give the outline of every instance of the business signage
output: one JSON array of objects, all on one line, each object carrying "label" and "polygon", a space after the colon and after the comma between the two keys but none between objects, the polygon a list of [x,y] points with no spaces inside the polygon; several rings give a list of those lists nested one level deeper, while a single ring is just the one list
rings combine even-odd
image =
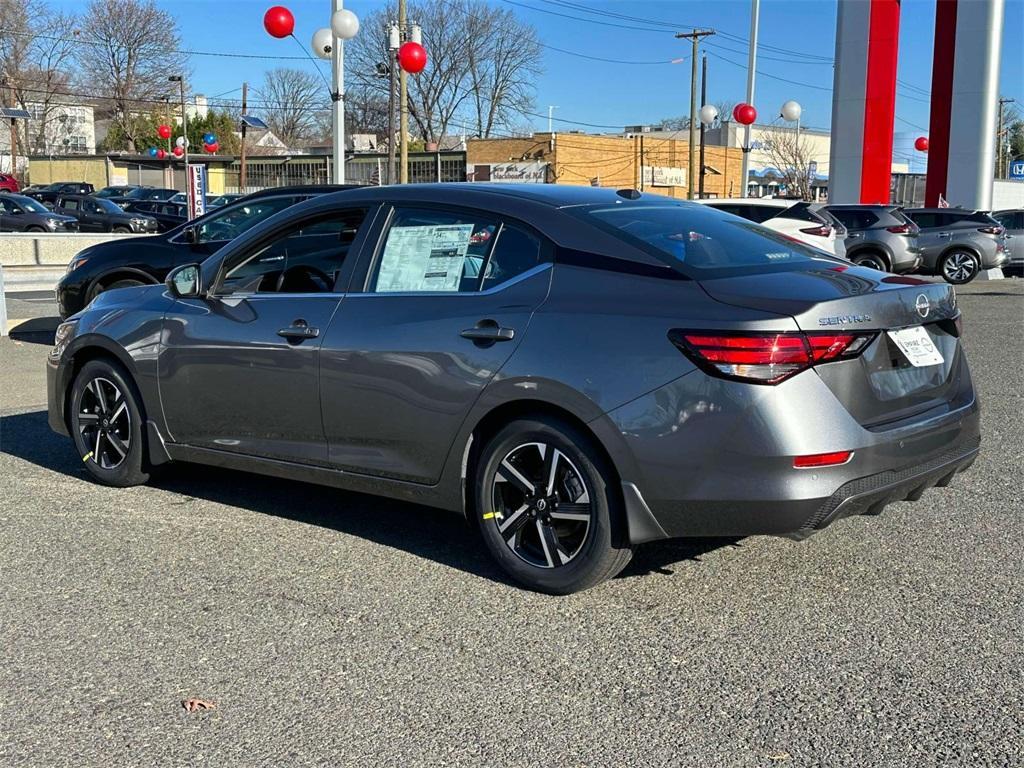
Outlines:
[{"label": "business signage", "polygon": [[501,183],[546,183],[548,162],[511,162],[511,163],[491,164],[483,167],[487,169],[482,174],[480,165],[475,166],[477,173],[477,180]]},{"label": "business signage", "polygon": [[194,164],[188,166],[188,178],[189,218],[193,219],[205,214],[207,187],[206,165]]},{"label": "business signage", "polygon": [[646,185],[658,187],[684,187],[688,186],[687,168],[683,167],[675,167],[643,166],[644,181]]},{"label": "business signage", "polygon": [[1016,180],[1024,180],[1024,159],[1020,159],[1011,161],[1009,169],[1009,178]]}]

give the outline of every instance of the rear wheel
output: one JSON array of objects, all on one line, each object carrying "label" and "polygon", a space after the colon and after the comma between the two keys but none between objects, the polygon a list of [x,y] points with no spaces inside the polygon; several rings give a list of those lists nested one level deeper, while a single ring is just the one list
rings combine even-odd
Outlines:
[{"label": "rear wheel", "polygon": [[882,254],[873,252],[861,253],[854,256],[852,260],[856,265],[862,266],[880,271],[888,271],[888,266],[885,258]]},{"label": "rear wheel", "polygon": [[476,508],[483,537],[493,557],[508,574],[527,587],[552,594],[566,594],[587,589],[619,573],[633,555],[624,535],[622,502],[613,473],[590,439],[568,424],[546,416],[513,421],[492,438],[482,450],[475,478]]},{"label": "rear wheel", "polygon": [[131,229],[127,227],[121,226],[116,226],[112,229],[113,233],[124,234],[131,233]]},{"label": "rear wheel", "polygon": [[89,301],[93,300],[101,293],[107,290],[135,287],[146,285],[143,281],[128,278],[117,280],[109,285],[96,284],[91,290],[89,294]]},{"label": "rear wheel", "polygon": [[89,473],[100,482],[109,485],[123,487],[141,484],[148,481],[150,475],[144,470],[143,433],[143,419],[137,390],[123,366],[111,360],[97,359],[86,363],[76,377],[72,387],[69,405],[69,425],[77,449]]},{"label": "rear wheel", "polygon": [[956,249],[945,254],[940,261],[940,273],[947,282],[953,284],[966,284],[976,277],[980,269],[980,263],[978,257],[970,251]]}]

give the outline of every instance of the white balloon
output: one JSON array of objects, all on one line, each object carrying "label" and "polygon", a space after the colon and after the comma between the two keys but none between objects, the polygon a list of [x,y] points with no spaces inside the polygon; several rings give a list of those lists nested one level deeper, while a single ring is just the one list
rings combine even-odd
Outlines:
[{"label": "white balloon", "polygon": [[793,100],[789,100],[782,105],[780,113],[785,120],[793,122],[799,120],[802,114],[802,108],[800,104]]},{"label": "white balloon", "polygon": [[322,59],[331,59],[334,42],[332,30],[329,28],[322,28],[313,33],[311,44],[312,49],[315,55]]},{"label": "white balloon", "polygon": [[350,40],[358,34],[359,30],[359,17],[346,8],[343,8],[331,14],[331,27],[336,37],[342,40]]},{"label": "white balloon", "polygon": [[179,136],[176,140],[175,142],[176,146],[180,147],[184,147],[186,143],[186,139],[183,137]]},{"label": "white balloon", "polygon": [[713,105],[705,105],[701,107],[699,114],[701,122],[706,126],[711,126],[718,117],[719,113],[717,108]]},{"label": "white balloon", "polygon": [[346,9],[342,9],[332,14],[331,21],[331,28],[335,36],[342,40],[348,40],[354,38],[358,32],[360,24],[357,16],[352,12]]}]

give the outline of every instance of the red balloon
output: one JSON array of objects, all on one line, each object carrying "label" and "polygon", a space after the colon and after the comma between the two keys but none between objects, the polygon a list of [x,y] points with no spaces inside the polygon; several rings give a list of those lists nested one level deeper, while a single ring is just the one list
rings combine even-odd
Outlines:
[{"label": "red balloon", "polygon": [[916,139],[914,145],[916,150],[923,152],[927,152],[929,148],[929,138],[922,136]]},{"label": "red balloon", "polygon": [[158,149],[157,154],[157,159],[161,160],[165,159],[167,155],[166,151],[162,149]]},{"label": "red balloon", "polygon": [[751,104],[741,103],[736,105],[733,111],[733,117],[735,121],[743,125],[749,125],[755,122],[757,115],[757,111]]},{"label": "red balloon", "polygon": [[209,153],[216,153],[219,149],[219,142],[210,143],[204,144],[204,150]]},{"label": "red balloon", "polygon": [[157,127],[158,134],[161,139],[167,139],[171,137],[172,131],[171,127],[164,124]]},{"label": "red balloon", "polygon": [[427,53],[423,45],[410,41],[403,44],[398,51],[398,60],[400,67],[408,73],[415,74],[420,72],[427,66]]},{"label": "red balloon", "polygon": [[174,146],[172,150],[173,154],[177,157],[181,157],[184,153],[184,149],[179,146]]},{"label": "red balloon", "polygon": [[293,33],[295,24],[294,16],[288,9],[282,6],[274,6],[266,11],[264,18],[264,26],[267,33],[276,38],[284,38],[289,36]]}]

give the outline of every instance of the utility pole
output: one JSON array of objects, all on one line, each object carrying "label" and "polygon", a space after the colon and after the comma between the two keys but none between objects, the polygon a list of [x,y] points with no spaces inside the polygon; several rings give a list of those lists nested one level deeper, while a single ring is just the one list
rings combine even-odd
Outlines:
[{"label": "utility pole", "polygon": [[400,30],[393,21],[389,28],[389,54],[388,67],[389,89],[388,136],[388,169],[386,178],[388,184],[395,184],[396,135],[394,122],[395,110],[395,100],[397,53],[401,41]]},{"label": "utility pole", "polygon": [[[246,194],[247,182],[246,148],[246,139],[247,125],[245,119],[241,119],[240,163],[239,191],[242,195]],[[247,115],[247,82],[243,82],[241,102],[241,116]]]},{"label": "utility pole", "polygon": [[1006,98],[1000,97],[998,103],[998,117],[997,140],[997,161],[996,178],[1005,178],[1006,174],[1004,170],[1005,164],[1003,159],[1005,142],[1003,137],[1004,131],[1004,105],[1015,102],[1014,98]]},{"label": "utility pole", "polygon": [[696,125],[698,108],[697,103],[697,68],[699,40],[703,37],[716,34],[713,30],[699,30],[695,29],[689,33],[677,33],[676,38],[691,39],[692,47],[690,97],[689,134],[688,146],[689,152],[689,173],[687,199],[694,199],[697,182],[697,129]]},{"label": "utility pole", "polygon": [[[399,96],[400,108],[399,129],[401,146],[400,158],[399,183],[408,184],[408,89],[407,74],[403,67],[399,70]],[[406,31],[407,17],[406,0],[399,0],[398,7],[398,22],[400,31],[404,35]]]},{"label": "utility pole", "polygon": [[[699,165],[700,163],[699,180],[699,198],[703,199],[705,195],[705,133],[706,127],[701,120],[699,129],[700,134]],[[707,56],[705,53],[702,57],[701,92],[701,109],[706,104],[707,96]]]},{"label": "utility pole", "polygon": [[183,151],[184,168],[185,182],[188,212],[191,218],[193,209],[192,189],[189,176],[189,147],[187,121],[187,115],[184,88],[184,79],[182,75],[173,75],[168,77],[168,81],[178,83],[180,100],[182,123],[182,133],[184,138]]},{"label": "utility pole", "polygon": [[[753,105],[754,101],[755,78],[756,72],[756,57],[758,42],[759,18],[759,10],[760,0],[751,0],[751,25],[749,39],[748,64],[746,99],[747,104]],[[747,197],[749,193],[748,188],[750,155],[751,124],[744,127],[743,157],[741,174],[742,186],[741,197]]]}]

